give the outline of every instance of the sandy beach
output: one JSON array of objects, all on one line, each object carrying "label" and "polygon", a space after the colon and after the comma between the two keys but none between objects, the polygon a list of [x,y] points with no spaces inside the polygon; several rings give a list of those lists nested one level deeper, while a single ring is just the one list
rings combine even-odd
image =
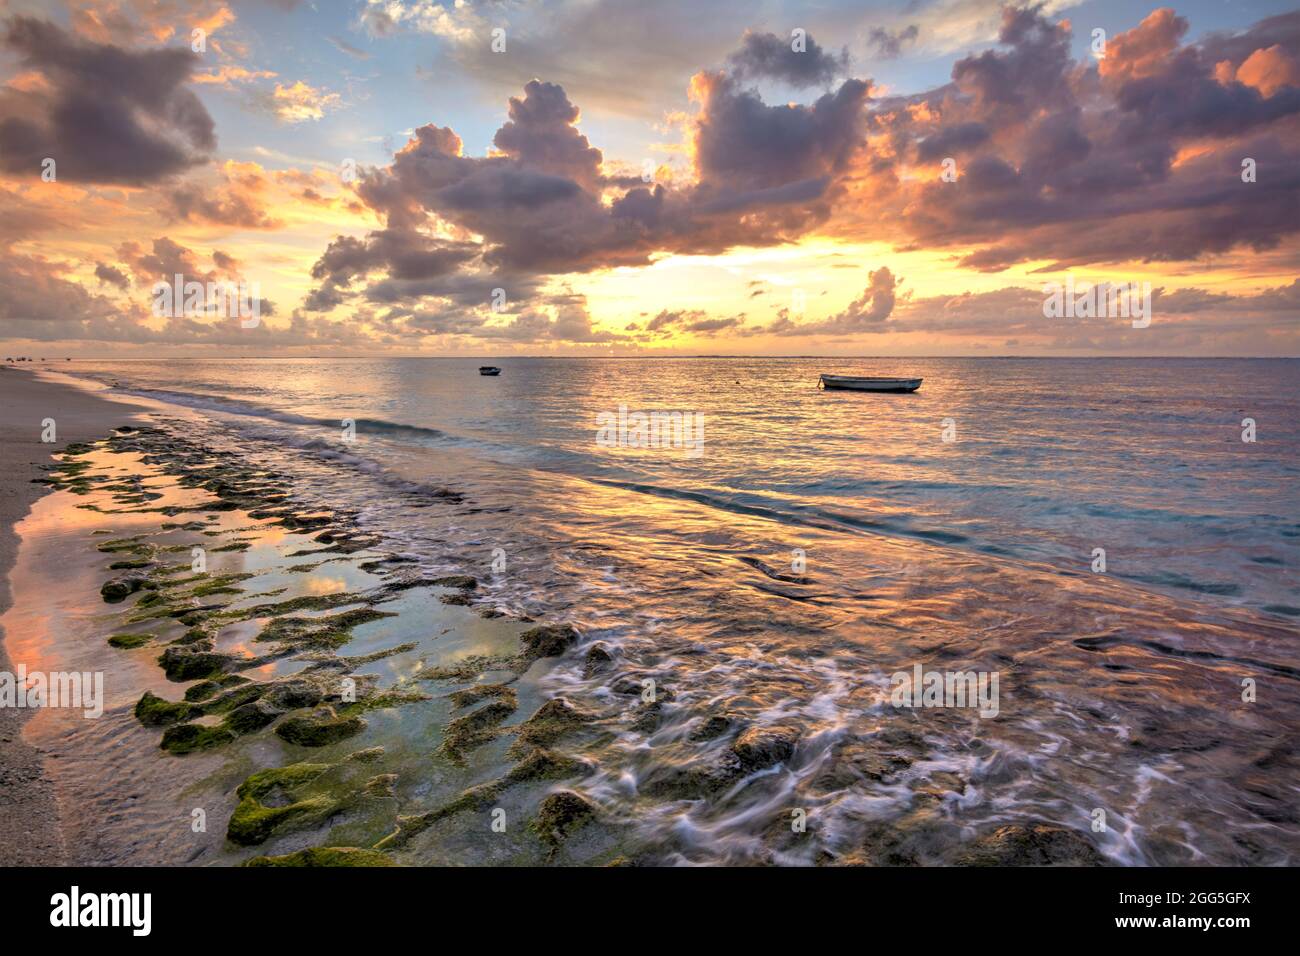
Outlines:
[{"label": "sandy beach", "polygon": [[[15,561],[20,540],[14,527],[27,515],[33,502],[49,489],[32,481],[51,463],[51,456],[73,442],[102,438],[115,426],[132,420],[131,407],[99,397],[85,389],[44,379],[30,371],[7,367],[0,371],[0,403],[7,411],[0,425],[0,613],[12,604],[8,575]],[[64,849],[58,826],[58,811],[43,765],[42,754],[23,740],[22,729],[30,711],[0,708],[0,865],[52,865],[64,861]],[[43,419],[55,419],[57,441],[42,442]],[[0,631],[0,671],[11,671],[12,667]]]}]

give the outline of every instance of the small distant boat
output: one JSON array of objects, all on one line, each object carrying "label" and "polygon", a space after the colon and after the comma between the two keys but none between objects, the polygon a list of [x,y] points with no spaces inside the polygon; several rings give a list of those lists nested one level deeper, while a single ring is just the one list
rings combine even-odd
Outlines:
[{"label": "small distant boat", "polygon": [[479,374],[485,376],[496,376],[500,375],[501,370],[499,367],[491,366],[483,366],[479,368]]},{"label": "small distant boat", "polygon": [[908,393],[916,391],[922,383],[922,378],[871,377],[823,374],[819,376],[819,387],[829,390],[848,390],[893,393]]}]

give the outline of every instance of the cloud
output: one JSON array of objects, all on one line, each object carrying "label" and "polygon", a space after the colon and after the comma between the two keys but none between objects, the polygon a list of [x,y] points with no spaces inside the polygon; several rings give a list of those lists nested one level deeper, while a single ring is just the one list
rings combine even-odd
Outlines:
[{"label": "cloud", "polygon": [[342,52],[354,58],[362,60],[367,60],[371,58],[371,53],[359,48],[340,37],[331,35],[328,39],[330,43]]},{"label": "cloud", "polygon": [[[700,103],[695,129],[695,182],[674,186],[603,175],[603,154],[576,128],[581,114],[559,85],[533,79],[508,103],[508,118],[492,139],[497,152],[485,157],[465,156],[461,140],[452,130],[432,125],[420,127],[387,167],[361,170],[357,196],[386,221],[386,229],[365,238],[337,237],[315,265],[312,276],[320,282],[303,304],[312,311],[331,310],[354,296],[389,303],[451,297],[468,282],[481,293],[484,282],[474,276],[491,275],[522,310],[528,305],[518,290],[535,288],[540,278],[621,265],[645,265],[660,251],[718,252],[737,244],[769,244],[794,238],[829,215],[838,177],[847,171],[862,131],[861,114],[870,89],[866,81],[850,80],[810,105],[766,105],[756,91],[744,89],[727,73],[698,75],[693,87]],[[426,276],[402,274],[400,258],[437,249],[448,267]],[[462,237],[453,241],[431,238],[431,229]],[[446,308],[463,308],[464,300],[443,303]]]},{"label": "cloud", "polygon": [[745,79],[769,79],[781,81],[796,88],[827,85],[837,76],[847,74],[849,61],[847,48],[837,57],[828,53],[810,36],[803,36],[799,45],[790,37],[780,37],[772,33],[745,31],[740,48],[728,56],[728,63],[734,76]]},{"label": "cloud", "polygon": [[879,331],[894,310],[898,281],[887,266],[869,273],[867,287],[860,296],[839,313],[819,321],[793,321],[784,308],[779,319],[763,330],[768,333],[783,336],[802,336],[825,335],[841,336]]},{"label": "cloud", "polygon": [[278,74],[273,71],[259,70],[250,70],[246,68],[230,64],[225,64],[208,73],[197,73],[193,75],[192,82],[201,85],[211,85],[229,89],[234,87],[238,84],[251,82],[261,79],[275,78]]},{"label": "cloud", "polygon": [[309,121],[318,121],[324,117],[325,113],[338,107],[341,101],[341,95],[313,87],[299,79],[290,85],[276,83],[272,92],[260,94],[258,100],[267,109],[283,122],[294,124]]},{"label": "cloud", "polygon": [[879,27],[874,27],[869,31],[868,42],[881,59],[895,59],[900,56],[904,48],[914,44],[919,34],[919,27],[915,24],[911,24],[901,29],[892,32],[887,29]]},{"label": "cloud", "polygon": [[19,92],[9,88],[0,93],[0,169],[37,178],[44,158],[54,158],[60,181],[145,185],[206,162],[216,145],[214,123],[196,96],[185,86],[200,58],[190,50],[174,48],[134,51],[110,44],[80,40],[52,23],[27,17],[10,17],[0,45],[17,55],[25,68],[41,73],[48,87]]},{"label": "cloud", "polygon": [[130,285],[130,278],[120,269],[101,262],[96,264],[95,275],[102,283],[112,285],[122,290],[128,289]]},{"label": "cloud", "polygon": [[167,213],[175,220],[251,229],[277,229],[284,224],[269,213],[266,196],[270,182],[259,164],[228,161],[221,167],[221,182],[189,182],[165,189],[163,193]]},{"label": "cloud", "polygon": [[[878,237],[901,247],[954,248],[963,267],[996,272],[1018,263],[1045,259],[1048,270],[1101,262],[1185,260],[1240,248],[1266,251],[1300,230],[1300,88],[1290,83],[1284,61],[1300,51],[1300,13],[1274,18],[1230,37],[1211,33],[1198,44],[1183,45],[1188,23],[1168,10],[1157,10],[1133,29],[1112,37],[1099,66],[1071,60],[1069,24],[1048,21],[1039,8],[1005,8],[999,48],[968,56],[953,64],[951,84],[913,96],[888,99],[867,115],[868,134],[850,196],[827,229],[846,238]],[[1241,178],[1242,159],[1249,156],[1270,172],[1249,183]],[[1255,77],[1269,94],[1240,80],[1240,68],[1253,59],[1260,65]],[[958,158],[956,182],[943,181],[937,163],[947,157]]]},{"label": "cloud", "polygon": [[138,43],[142,40],[164,43],[181,34],[189,41],[193,29],[201,29],[209,36],[235,21],[236,17],[229,5],[221,0],[187,0],[183,4],[171,0],[72,0],[68,3],[70,26],[79,36],[96,42],[126,45]]}]

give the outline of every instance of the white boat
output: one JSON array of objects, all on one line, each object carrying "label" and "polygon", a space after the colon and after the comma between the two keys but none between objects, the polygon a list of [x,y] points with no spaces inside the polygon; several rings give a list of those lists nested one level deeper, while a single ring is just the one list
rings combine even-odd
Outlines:
[{"label": "white boat", "polygon": [[908,393],[916,391],[924,379],[917,378],[873,377],[823,374],[819,378],[819,387],[829,390],[847,390],[895,393]]}]

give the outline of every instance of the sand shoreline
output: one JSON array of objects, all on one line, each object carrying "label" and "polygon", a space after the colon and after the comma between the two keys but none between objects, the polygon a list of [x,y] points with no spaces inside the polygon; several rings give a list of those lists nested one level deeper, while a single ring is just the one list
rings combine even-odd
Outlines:
[{"label": "sand shoreline", "polygon": [[[50,489],[31,480],[46,473],[41,468],[70,443],[105,438],[114,426],[134,420],[132,407],[97,396],[92,391],[57,382],[25,370],[3,367],[0,371],[0,404],[7,412],[0,424],[0,614],[11,606],[12,596],[8,576],[16,560],[20,541],[15,527],[28,513],[33,503]],[[55,795],[44,769],[42,753],[24,741],[21,728],[31,714],[27,710],[0,709],[0,866],[25,865],[53,865],[66,861]],[[43,419],[54,418],[57,440],[49,444],[41,441]],[[0,671],[12,671],[2,631],[0,627]]]}]

